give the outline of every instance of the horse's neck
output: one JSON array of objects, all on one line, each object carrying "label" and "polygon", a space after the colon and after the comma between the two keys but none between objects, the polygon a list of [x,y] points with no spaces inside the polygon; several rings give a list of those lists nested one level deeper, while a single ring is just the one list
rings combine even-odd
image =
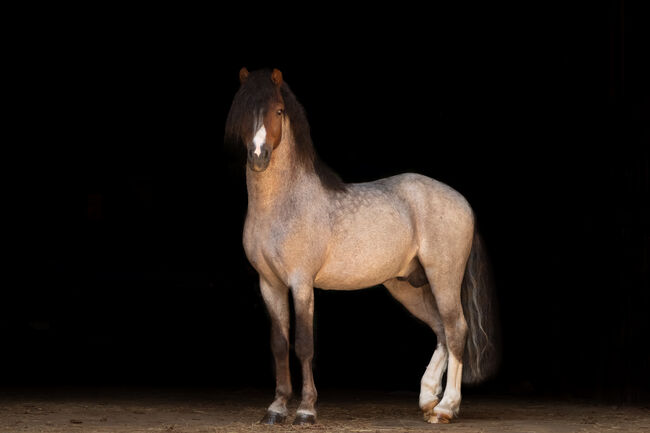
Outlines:
[{"label": "horse's neck", "polygon": [[307,195],[315,195],[314,200],[321,193],[322,187],[316,175],[303,166],[293,157],[295,144],[292,140],[283,141],[273,152],[271,160],[267,169],[261,172],[254,172],[248,166],[246,169],[249,209],[262,214],[283,205],[289,199]]}]

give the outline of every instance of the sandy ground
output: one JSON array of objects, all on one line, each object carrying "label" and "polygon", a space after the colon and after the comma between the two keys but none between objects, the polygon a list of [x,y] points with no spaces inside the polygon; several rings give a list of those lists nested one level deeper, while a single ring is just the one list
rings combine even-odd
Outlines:
[{"label": "sandy ground", "polygon": [[[130,433],[147,432],[185,433],[306,431],[325,432],[571,432],[650,432],[650,407],[606,406],[573,401],[557,401],[505,398],[465,397],[461,411],[461,417],[448,425],[431,425],[424,422],[417,407],[417,394],[351,391],[320,393],[318,424],[311,426],[294,426],[290,424],[281,426],[267,426],[258,424],[272,395],[270,391],[245,390],[227,392],[221,391],[84,389],[80,390],[50,391],[0,390],[0,433],[35,432],[126,432]],[[295,400],[290,407],[295,412],[296,404]]]}]

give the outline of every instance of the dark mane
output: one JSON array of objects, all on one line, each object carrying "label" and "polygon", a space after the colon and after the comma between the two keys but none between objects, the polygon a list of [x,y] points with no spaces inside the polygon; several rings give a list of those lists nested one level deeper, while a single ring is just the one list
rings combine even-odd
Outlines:
[{"label": "dark mane", "polygon": [[[262,112],[268,104],[269,100],[277,99],[276,87],[271,80],[271,70],[259,70],[251,73],[235,95],[226,123],[225,134],[225,142],[230,145],[240,146],[252,137],[248,137],[255,128],[256,113]],[[334,191],[346,191],[346,186],[339,176],[322,162],[316,153],[311,139],[310,128],[304,108],[298,101],[286,82],[283,82],[280,88],[280,92],[285,104],[285,111],[290,120],[292,132],[295,142],[295,155],[298,163],[315,172],[326,189]]]}]

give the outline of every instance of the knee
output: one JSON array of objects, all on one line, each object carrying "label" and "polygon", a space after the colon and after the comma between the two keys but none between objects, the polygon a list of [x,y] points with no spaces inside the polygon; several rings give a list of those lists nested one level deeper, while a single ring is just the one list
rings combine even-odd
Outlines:
[{"label": "knee", "polygon": [[311,319],[311,316],[297,315],[296,320],[295,350],[297,356],[302,362],[312,360],[314,351],[313,332],[313,323]]},{"label": "knee", "polygon": [[295,349],[296,355],[300,361],[311,361],[313,358],[314,350],[313,343],[309,341],[303,341],[299,338],[296,342]]},{"label": "knee", "polygon": [[289,351],[289,342],[287,337],[280,332],[274,331],[272,334],[272,342],[271,346],[272,352],[275,357],[281,357],[286,355]]}]

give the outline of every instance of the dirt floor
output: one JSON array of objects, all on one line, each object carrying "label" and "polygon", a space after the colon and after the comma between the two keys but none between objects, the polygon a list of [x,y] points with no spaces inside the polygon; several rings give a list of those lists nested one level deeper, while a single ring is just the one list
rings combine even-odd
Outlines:
[{"label": "dirt floor", "polygon": [[[134,390],[104,389],[60,390],[53,391],[0,390],[0,433],[34,432],[123,432],[127,433],[149,432],[184,433],[305,431],[326,432],[572,432],[650,432],[650,408],[646,406],[631,407],[598,405],[574,401],[555,401],[505,398],[465,397],[461,409],[461,417],[448,425],[431,425],[424,422],[417,407],[417,393],[350,392],[321,392],[318,405],[319,419],[317,425],[304,427],[288,425],[268,426],[258,424],[272,395],[271,391],[243,390],[230,392],[199,390]],[[296,404],[295,400],[290,409],[295,412]]]}]

